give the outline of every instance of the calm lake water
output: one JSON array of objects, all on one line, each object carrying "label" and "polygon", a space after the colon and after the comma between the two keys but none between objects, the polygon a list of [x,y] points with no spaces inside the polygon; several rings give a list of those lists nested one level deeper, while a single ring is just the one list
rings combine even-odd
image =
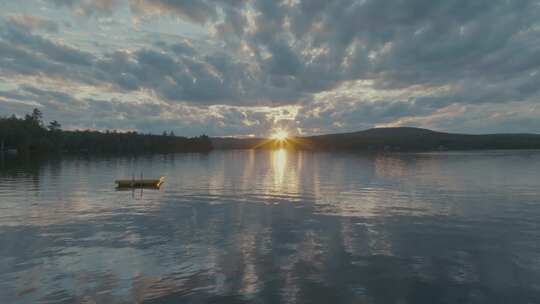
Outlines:
[{"label": "calm lake water", "polygon": [[[191,154],[130,158],[68,158],[38,162],[5,160],[0,168],[0,303],[400,303],[540,303],[540,151],[504,151],[366,155],[347,153],[288,152],[282,151],[217,151],[207,154]],[[142,170],[147,177],[165,175],[166,182],[160,191],[115,191],[113,179],[138,175]]]}]

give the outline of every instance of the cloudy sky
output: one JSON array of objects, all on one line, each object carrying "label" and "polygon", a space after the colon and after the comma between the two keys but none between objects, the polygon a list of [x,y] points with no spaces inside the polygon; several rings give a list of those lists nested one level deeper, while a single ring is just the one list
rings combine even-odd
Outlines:
[{"label": "cloudy sky", "polygon": [[502,132],[540,132],[540,1],[524,0],[333,0],[1,0],[0,5],[0,115],[23,114],[38,106],[44,113],[46,120],[57,120],[70,129],[111,129],[158,133],[167,130],[190,136],[202,134],[235,136],[266,135],[273,129],[284,128],[295,134],[315,134],[352,131],[379,126],[418,126],[444,131],[475,133]]}]

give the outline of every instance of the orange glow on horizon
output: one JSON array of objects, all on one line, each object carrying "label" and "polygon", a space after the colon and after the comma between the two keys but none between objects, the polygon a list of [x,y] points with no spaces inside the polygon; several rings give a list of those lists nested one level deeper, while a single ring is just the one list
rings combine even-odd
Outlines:
[{"label": "orange glow on horizon", "polygon": [[311,145],[309,140],[298,137],[293,136],[285,129],[277,128],[271,130],[270,135],[252,147],[252,149],[266,148],[273,149],[293,149],[300,146],[304,148],[309,149]]}]

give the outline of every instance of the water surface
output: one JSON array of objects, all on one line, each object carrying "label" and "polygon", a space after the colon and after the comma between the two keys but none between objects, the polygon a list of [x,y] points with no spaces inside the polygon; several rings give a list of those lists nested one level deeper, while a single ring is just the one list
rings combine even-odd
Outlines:
[{"label": "water surface", "polygon": [[[69,158],[41,161],[5,160],[0,167],[0,303],[390,303],[540,303],[540,151],[502,151],[405,154],[372,154],[294,152],[282,151],[217,151],[207,154],[184,154],[131,158]],[[166,175],[166,183],[160,191],[116,191],[112,180],[141,174],[146,177]]]}]

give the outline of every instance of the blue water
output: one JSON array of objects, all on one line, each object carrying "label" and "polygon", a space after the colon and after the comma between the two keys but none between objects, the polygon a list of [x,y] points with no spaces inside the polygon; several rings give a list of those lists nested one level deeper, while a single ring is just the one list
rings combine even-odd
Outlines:
[{"label": "blue water", "polygon": [[[540,303],[540,151],[501,151],[398,154],[319,153],[280,150],[276,151],[217,151],[207,154],[182,154],[150,157],[66,158],[37,161],[6,159],[0,166],[0,303],[369,303]],[[166,175],[166,182],[161,190],[116,191],[112,180],[141,174],[147,177]]]}]

